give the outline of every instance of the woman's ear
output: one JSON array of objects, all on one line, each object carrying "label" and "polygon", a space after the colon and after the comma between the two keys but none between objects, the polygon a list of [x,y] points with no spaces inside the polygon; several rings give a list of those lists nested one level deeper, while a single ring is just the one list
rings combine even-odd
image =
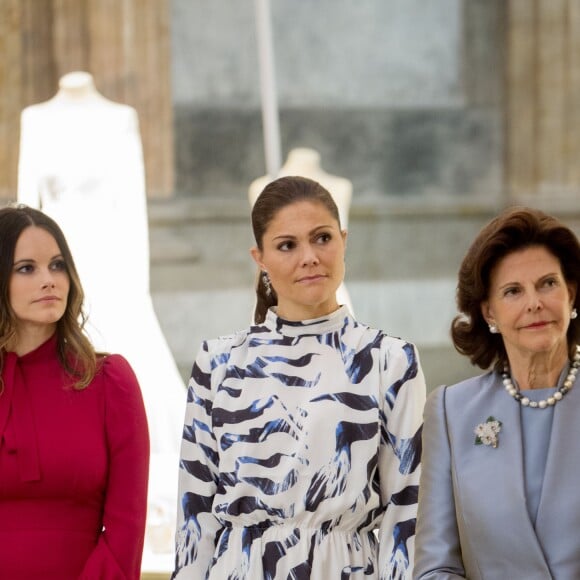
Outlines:
[{"label": "woman's ear", "polygon": [[262,258],[262,253],[257,246],[253,246],[255,247],[250,248],[250,254],[253,259],[261,270],[266,270],[265,266],[263,265]]},{"label": "woman's ear", "polygon": [[571,305],[571,308],[574,308],[575,300],[576,302],[577,284],[574,282],[568,282],[567,285],[569,293]]},{"label": "woman's ear", "polygon": [[487,301],[483,301],[480,306],[480,309],[483,317],[485,321],[489,324],[493,324],[494,322],[494,317],[490,309],[489,302]]}]

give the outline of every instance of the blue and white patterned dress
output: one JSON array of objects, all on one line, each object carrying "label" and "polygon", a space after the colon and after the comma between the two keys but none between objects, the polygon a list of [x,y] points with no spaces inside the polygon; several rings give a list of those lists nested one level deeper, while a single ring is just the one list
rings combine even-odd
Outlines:
[{"label": "blue and white patterned dress", "polygon": [[425,384],[415,346],[356,322],[344,306],[326,317],[302,322],[284,321],[270,310],[264,323],[242,332],[203,343],[193,367],[188,391],[180,470],[175,579],[201,580],[322,579],[326,580],[411,578]]}]

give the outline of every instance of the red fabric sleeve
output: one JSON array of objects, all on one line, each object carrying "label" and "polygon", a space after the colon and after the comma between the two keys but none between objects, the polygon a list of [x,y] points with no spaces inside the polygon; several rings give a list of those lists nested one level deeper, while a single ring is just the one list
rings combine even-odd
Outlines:
[{"label": "red fabric sleeve", "polygon": [[110,355],[105,360],[101,371],[105,398],[105,426],[109,458],[107,485],[103,509],[103,529],[97,545],[88,560],[79,580],[139,580],[147,511],[147,496],[150,448],[146,415],[141,391],[134,373],[127,361],[121,355]]}]

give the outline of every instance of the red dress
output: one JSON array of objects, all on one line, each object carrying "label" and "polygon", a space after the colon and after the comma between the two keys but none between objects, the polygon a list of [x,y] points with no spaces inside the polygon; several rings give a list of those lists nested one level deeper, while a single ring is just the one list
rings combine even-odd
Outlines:
[{"label": "red dress", "polygon": [[0,396],[0,579],[5,580],[122,580],[139,578],[146,516],[149,446],[147,423],[141,392],[134,374],[126,360],[118,355],[107,356],[91,384],[84,390],[73,390],[57,358],[56,335],[35,350],[21,357],[5,352],[3,373],[4,390]]}]

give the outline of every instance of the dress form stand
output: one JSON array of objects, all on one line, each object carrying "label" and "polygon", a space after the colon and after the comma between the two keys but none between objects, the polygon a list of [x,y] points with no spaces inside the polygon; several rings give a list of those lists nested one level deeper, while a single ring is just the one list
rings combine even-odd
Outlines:
[{"label": "dress form stand", "polygon": [[[345,178],[329,174],[322,169],[320,163],[320,154],[314,149],[301,147],[291,150],[286,161],[280,170],[277,177],[296,175],[309,178],[319,183],[330,193],[338,208],[341,228],[348,231],[348,219],[353,190],[352,182]],[[250,185],[248,193],[250,204],[253,205],[264,188],[272,179],[268,176],[262,176],[253,181]],[[344,282],[337,290],[337,297],[338,303],[347,305],[351,313],[354,314],[352,303]]]},{"label": "dress form stand", "polygon": [[60,79],[58,92],[52,99],[26,108],[22,111],[18,183],[18,202],[43,210],[60,225],[70,246],[86,296],[85,307],[88,318],[86,330],[97,350],[123,354],[132,366],[141,386],[149,423],[151,446],[151,460],[148,521],[144,560],[144,570],[149,558],[172,557],[179,449],[185,402],[185,387],[158,321],[149,290],[149,244],[144,167],[137,112],[129,106],[110,101],[97,92],[91,74],[73,71]]}]

